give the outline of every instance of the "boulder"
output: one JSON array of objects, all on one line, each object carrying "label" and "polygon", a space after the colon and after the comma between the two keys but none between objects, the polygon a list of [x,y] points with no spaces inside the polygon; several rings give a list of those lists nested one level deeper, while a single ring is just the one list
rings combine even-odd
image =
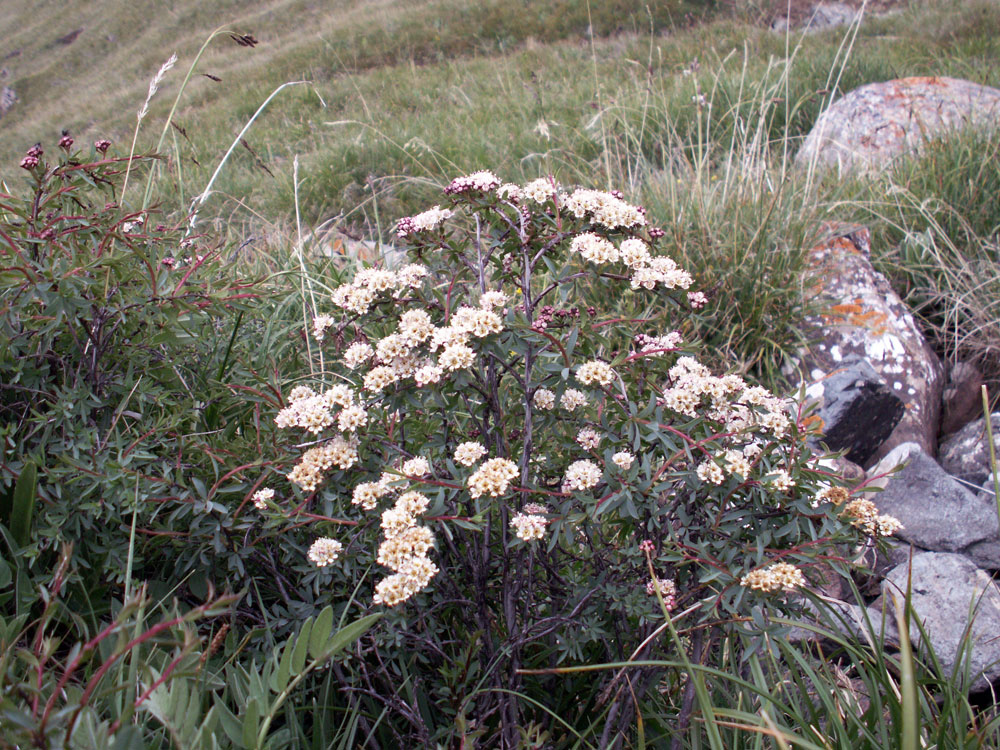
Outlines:
[{"label": "boulder", "polygon": [[[991,473],[989,449],[986,437],[985,418],[981,418],[968,424],[960,430],[943,441],[940,447],[939,461],[943,469],[952,475],[975,486],[981,486]],[[1000,456],[1000,413],[992,413],[991,418],[994,445],[999,458]]]},{"label": "boulder", "polygon": [[816,385],[851,363],[862,360],[868,363],[904,405],[905,412],[892,434],[876,451],[865,458],[866,465],[875,462],[896,445],[910,441],[918,442],[928,454],[935,454],[943,383],[942,368],[939,359],[926,342],[913,317],[883,275],[875,271],[870,261],[870,235],[866,228],[828,225],[829,237],[808,252],[814,282],[806,290],[806,301],[816,311],[804,320],[805,335],[813,342],[786,371],[793,380],[796,376],[810,385],[806,392],[816,393]]},{"label": "boulder", "polygon": [[820,441],[835,452],[845,452],[845,457],[854,464],[863,464],[871,458],[890,435],[903,416],[905,409],[903,402],[865,360],[856,359],[843,367],[833,370],[807,390],[807,395],[821,397],[820,407],[816,413],[821,436],[810,441],[814,444]]},{"label": "boulder", "polygon": [[[870,496],[881,513],[892,515],[901,521],[904,526],[895,536],[925,550],[959,553],[967,556],[979,566],[1000,570],[1000,525],[992,497],[968,489],[945,471],[914,442],[898,446],[868,473],[873,479],[869,486],[883,486],[883,491]],[[906,464],[897,473],[881,480],[874,479],[900,464]]]},{"label": "boulder", "polygon": [[907,78],[865,85],[850,92],[834,103],[820,115],[796,157],[796,163],[824,168],[837,168],[840,173],[851,171],[865,172],[882,170],[894,159],[915,150],[925,142],[961,128],[995,126],[1000,110],[1000,90],[959,79],[932,76]]},{"label": "boulder", "polygon": [[[957,670],[961,676],[967,666],[970,678],[965,687],[973,691],[986,689],[992,681],[1000,677],[1000,640],[997,636],[1000,619],[1000,592],[990,576],[962,555],[934,552],[924,552],[913,555],[912,562],[895,567],[886,577],[882,589],[886,601],[891,602],[893,597],[903,598],[910,584],[912,614],[919,619],[931,647],[946,676]],[[921,642],[921,633],[915,622],[910,622],[910,640],[918,649]],[[966,658],[965,637],[967,627],[972,649]]]}]

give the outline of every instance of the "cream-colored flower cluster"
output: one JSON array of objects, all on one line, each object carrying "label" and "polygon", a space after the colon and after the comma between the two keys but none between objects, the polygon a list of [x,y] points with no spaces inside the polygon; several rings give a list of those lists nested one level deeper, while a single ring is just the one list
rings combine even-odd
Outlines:
[{"label": "cream-colored flower cluster", "polygon": [[321,343],[324,339],[327,330],[335,324],[335,319],[331,316],[323,314],[324,315],[317,315],[313,320],[312,334],[317,341]]},{"label": "cream-colored flower cluster", "polygon": [[560,399],[560,406],[567,411],[572,412],[581,407],[587,405],[587,396],[581,391],[577,389],[566,389]]},{"label": "cream-colored flower cluster", "polygon": [[430,501],[420,492],[410,491],[400,495],[394,507],[383,512],[381,526],[385,535],[377,554],[377,562],[394,572],[382,580],[375,587],[374,603],[395,606],[405,601],[427,586],[438,570],[437,566],[426,556],[433,545],[433,535],[429,529],[417,525],[417,517],[427,510]]},{"label": "cream-colored flower cluster", "polygon": [[520,539],[524,541],[530,541],[543,539],[548,521],[544,516],[535,514],[525,513],[518,513],[513,516],[510,522],[510,526],[515,530],[515,535]]},{"label": "cream-colored flower cluster", "polygon": [[638,353],[645,355],[659,357],[679,348],[683,340],[682,335],[677,330],[664,335],[654,337],[644,336]]},{"label": "cream-colored flower cluster", "polygon": [[334,539],[326,537],[315,539],[308,552],[308,559],[320,568],[328,566],[338,559],[340,554],[343,549],[343,545],[338,541]]},{"label": "cream-colored flower cluster", "polygon": [[601,435],[595,430],[591,428],[583,428],[577,433],[576,441],[580,446],[586,450],[595,450],[599,446],[601,439]]},{"label": "cream-colored flower cluster", "polygon": [[372,358],[375,352],[371,345],[363,341],[356,341],[350,345],[344,353],[343,358],[343,362],[348,368],[353,370],[358,368]]},{"label": "cream-colored flower cluster", "polygon": [[852,525],[872,536],[890,536],[903,528],[901,522],[893,516],[887,515],[880,515],[874,503],[866,499],[859,498],[848,503],[844,509],[844,515]]},{"label": "cream-colored flower cluster", "polygon": [[538,204],[544,204],[553,199],[558,190],[558,186],[551,177],[544,177],[532,181],[526,184],[523,188],[519,190],[519,194],[525,197],[531,201]]},{"label": "cream-colored flower cluster", "polygon": [[835,506],[839,506],[848,501],[850,496],[849,490],[846,487],[833,486],[823,488],[816,493],[814,501],[815,506],[825,502],[829,502]]},{"label": "cream-colored flower cluster", "polygon": [[484,494],[494,497],[499,497],[507,493],[511,483],[518,475],[517,465],[511,460],[504,458],[494,458],[488,460],[475,472],[467,479],[470,494],[473,498],[477,498]]},{"label": "cream-colored flower cluster", "polygon": [[592,263],[598,264],[613,263],[619,261],[619,251],[612,242],[594,233],[588,232],[575,236],[570,245],[571,252],[580,254],[583,258]]},{"label": "cream-colored flower cluster", "polygon": [[748,387],[741,377],[733,375],[714,377],[708,368],[698,362],[692,357],[680,357],[669,372],[672,385],[662,393],[663,402],[669,409],[692,418],[699,416],[699,411],[704,409],[704,415],[711,420],[722,423],[729,432],[762,430],[779,439],[786,434],[791,424],[786,409],[786,402],[760,387]]},{"label": "cream-colored flower cluster", "polygon": [[630,283],[632,290],[641,288],[649,290],[653,289],[658,285],[670,289],[688,289],[694,281],[690,273],[680,267],[669,257],[652,257],[646,265],[635,269],[631,278]]},{"label": "cream-colored flower cluster", "polygon": [[593,462],[589,460],[579,460],[570,464],[566,471],[563,486],[563,491],[585,491],[593,488],[600,482],[602,475],[601,469]]},{"label": "cream-colored flower cluster", "polygon": [[405,217],[398,222],[396,228],[397,237],[404,238],[415,232],[432,230],[437,228],[454,214],[450,209],[442,209],[438,204],[430,209],[410,217]]},{"label": "cream-colored flower cluster", "polygon": [[332,410],[336,403],[329,392],[320,394],[305,386],[298,386],[290,392],[288,405],[279,412],[275,419],[276,426],[282,429],[287,429],[296,427],[304,429],[314,434],[318,434],[333,424],[335,419]]},{"label": "cream-colored flower cluster", "polygon": [[635,460],[635,456],[629,452],[625,451],[615,453],[612,457],[612,462],[620,469],[624,471],[629,471]]},{"label": "cream-colored flower cluster", "polygon": [[741,586],[766,593],[782,590],[791,590],[806,585],[806,579],[798,568],[788,563],[777,563],[766,568],[751,571],[742,577],[740,581]]},{"label": "cream-colored flower cluster", "polygon": [[577,369],[576,376],[577,380],[584,385],[589,385],[598,384],[601,386],[609,386],[614,379],[614,371],[607,363],[597,360],[593,360],[583,364]]},{"label": "cream-colored flower cluster", "polygon": [[480,308],[487,310],[492,310],[496,308],[503,308],[508,299],[507,295],[501,290],[489,290],[482,293],[479,302]]},{"label": "cream-colored flower cluster", "polygon": [[555,405],[555,395],[553,391],[545,388],[540,388],[535,391],[532,401],[533,405],[538,409],[547,411],[553,409]]},{"label": "cream-colored flower cluster", "polygon": [[481,170],[468,175],[456,178],[445,188],[444,192],[449,195],[458,194],[475,191],[485,193],[495,190],[500,187],[501,183],[495,174],[488,170]]},{"label": "cream-colored flower cluster", "polygon": [[590,189],[577,189],[565,199],[564,204],[566,209],[578,219],[586,218],[597,224],[600,224],[610,229],[638,227],[646,225],[646,217],[640,209],[609,193]]},{"label": "cream-colored flower cluster", "polygon": [[377,299],[380,294],[391,293],[397,297],[407,290],[419,286],[428,272],[424,266],[417,264],[410,264],[397,271],[378,268],[367,268],[359,271],[351,282],[337,287],[330,297],[336,306],[359,315],[366,314]]},{"label": "cream-colored flower cluster", "polygon": [[715,485],[721,485],[725,478],[725,474],[720,466],[719,466],[711,459],[707,459],[698,465],[696,469],[696,474],[701,481]]},{"label": "cream-colored flower cluster", "polygon": [[337,436],[309,449],[302,456],[299,462],[287,476],[288,480],[299,486],[306,492],[312,492],[316,490],[325,478],[325,473],[334,466],[344,470],[351,468],[358,460],[357,444],[341,436]]},{"label": "cream-colored flower cluster", "polygon": [[486,455],[487,449],[479,443],[470,441],[464,442],[457,446],[453,454],[455,462],[464,466],[469,467],[473,465]]},{"label": "cream-colored flower cluster", "polygon": [[355,486],[352,493],[352,503],[358,505],[364,510],[369,511],[374,509],[377,505],[377,501],[390,492],[392,488],[389,482],[377,481],[379,482],[367,482],[361,483]]},{"label": "cream-colored flower cluster", "polygon": [[259,510],[264,510],[268,507],[268,503],[274,499],[275,495],[275,490],[272,488],[262,488],[254,493],[251,499],[255,507]]}]

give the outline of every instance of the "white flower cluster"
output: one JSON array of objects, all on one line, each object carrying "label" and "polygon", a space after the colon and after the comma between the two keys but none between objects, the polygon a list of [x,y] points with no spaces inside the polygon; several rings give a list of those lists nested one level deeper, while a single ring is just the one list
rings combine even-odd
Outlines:
[{"label": "white flower cluster", "polygon": [[511,483],[518,475],[517,465],[511,460],[504,458],[494,458],[487,461],[474,473],[467,480],[470,494],[473,498],[477,498],[484,494],[494,497],[502,496],[507,492]]},{"label": "white flower cluster", "polygon": [[442,209],[438,204],[430,209],[410,217],[405,217],[398,222],[396,228],[397,237],[404,238],[415,232],[437,229],[441,224],[454,214],[450,209]]},{"label": "white flower cluster", "polygon": [[262,488],[254,493],[251,499],[255,507],[259,510],[264,510],[268,507],[268,503],[274,499],[275,495],[275,490],[271,488]]},{"label": "white flower cluster", "polygon": [[651,259],[651,255],[648,246],[643,240],[633,238],[622,241],[620,248],[620,256],[622,261],[629,267],[633,269],[638,269],[647,266]]},{"label": "white flower cluster", "polygon": [[523,541],[530,541],[544,539],[547,520],[544,516],[540,515],[524,513],[518,513],[513,516],[509,524],[515,531],[516,536]]},{"label": "white flower cluster", "polygon": [[306,492],[314,492],[319,486],[325,477],[325,473],[334,466],[344,470],[351,468],[357,461],[359,456],[356,443],[346,440],[341,436],[337,436],[332,439],[309,449],[302,456],[299,462],[287,476],[288,480],[299,486]]},{"label": "white flower cluster", "polygon": [[532,402],[536,408],[547,411],[553,409],[555,405],[555,395],[553,391],[545,388],[540,388],[535,391]]},{"label": "white flower cluster", "polygon": [[508,299],[507,295],[502,290],[488,290],[481,295],[479,302],[481,308],[485,310],[492,310],[495,308],[502,308],[506,303]]},{"label": "white flower cluster", "polygon": [[317,341],[321,343],[325,338],[326,330],[333,326],[335,323],[334,317],[324,314],[322,315],[317,315],[313,320],[312,334]]},{"label": "white flower cluster", "polygon": [[612,461],[617,467],[623,471],[628,471],[635,460],[635,456],[629,452],[625,451],[615,453],[612,457]]},{"label": "white flower cluster", "polygon": [[343,360],[344,364],[350,369],[356,369],[369,360],[374,354],[374,350],[368,342],[356,341],[350,345],[344,353]]},{"label": "white flower cluster", "polygon": [[454,460],[461,465],[469,467],[478,462],[487,452],[485,447],[478,443],[469,441],[471,442],[464,442],[457,446],[454,452]]},{"label": "white flower cluster", "polygon": [[376,268],[367,268],[359,271],[351,282],[337,287],[331,295],[333,304],[350,312],[360,315],[366,314],[381,293],[391,292],[397,297],[406,290],[419,286],[428,272],[424,266],[417,264],[409,264],[398,271]]},{"label": "white flower cluster", "polygon": [[669,409],[692,418],[697,417],[700,409],[705,408],[705,416],[724,425],[728,431],[762,430],[779,439],[786,434],[790,426],[790,420],[786,412],[786,402],[760,387],[748,387],[741,377],[730,375],[715,378],[709,369],[691,357],[680,357],[668,373],[673,385],[662,393],[663,402]]},{"label": "white flower cluster", "polygon": [[566,472],[563,484],[563,491],[585,491],[593,488],[600,482],[602,475],[601,469],[593,462],[589,460],[579,460],[570,464]]},{"label": "white flower cluster", "polygon": [[482,170],[469,175],[456,178],[445,188],[444,192],[449,195],[459,194],[469,192],[477,192],[486,193],[497,189],[501,185],[500,181],[492,171]]},{"label": "white flower cluster", "polygon": [[331,390],[320,394],[305,386],[298,386],[290,392],[288,405],[279,412],[275,419],[276,426],[282,429],[299,427],[316,435],[333,424],[335,418],[332,410],[336,403],[335,398],[340,392]]},{"label": "white flower cluster", "polygon": [[417,525],[417,517],[425,512],[429,504],[428,499],[419,492],[411,491],[400,495],[394,507],[383,512],[381,526],[384,533],[384,539],[377,552],[377,562],[394,572],[382,580],[375,587],[374,603],[395,606],[405,601],[427,586],[439,568],[426,556],[433,545],[433,535],[429,529]]},{"label": "white flower cluster", "polygon": [[308,552],[308,559],[318,567],[322,568],[332,564],[339,556],[344,546],[338,541],[334,539],[326,537],[315,539]]},{"label": "white flower cluster", "polygon": [[879,515],[878,510],[874,503],[869,500],[859,498],[848,503],[844,509],[844,514],[852,525],[872,536],[889,536],[904,528],[900,521],[891,515]]},{"label": "white flower cluster", "polygon": [[352,503],[358,505],[364,510],[369,511],[374,509],[377,505],[377,501],[387,494],[392,490],[391,484],[386,481],[379,481],[377,482],[366,482],[356,485],[352,494]]},{"label": "white flower cluster", "polygon": [[576,372],[576,377],[578,381],[585,385],[589,385],[598,384],[602,386],[608,386],[614,380],[614,371],[607,363],[597,360],[592,360],[581,365]]},{"label": "white flower cluster", "polygon": [[538,204],[543,204],[551,200],[558,193],[558,186],[551,177],[544,177],[532,181],[526,184],[520,192],[521,195]]},{"label": "white flower cluster", "polygon": [[587,404],[587,397],[583,392],[577,389],[566,389],[560,399],[560,406],[567,411],[572,411]]},{"label": "white flower cluster", "polygon": [[589,189],[578,189],[566,198],[565,207],[578,219],[588,218],[594,223],[602,225],[610,229],[638,227],[646,225],[646,218],[641,210],[610,193]]},{"label": "white flower cluster", "polygon": [[637,289],[641,288],[650,290],[660,285],[668,289],[688,289],[693,282],[693,277],[685,270],[677,266],[676,262],[669,257],[661,256],[651,258],[648,264],[635,269],[630,282],[632,289]]},{"label": "white flower cluster", "polygon": [[601,438],[600,434],[595,430],[591,428],[582,428],[579,432],[576,438],[577,443],[586,450],[594,450],[599,446]]},{"label": "white flower cluster", "polygon": [[588,232],[575,236],[570,244],[570,251],[579,254],[588,261],[596,264],[613,263],[619,261],[619,251],[612,242],[594,233]]},{"label": "white flower cluster", "polygon": [[477,338],[482,338],[493,333],[500,333],[503,329],[502,319],[490,309],[462,306],[454,314],[451,321],[451,327]]},{"label": "white flower cluster", "polygon": [[806,585],[806,580],[799,569],[788,563],[777,563],[766,568],[752,571],[743,576],[740,581],[740,586],[768,593],[780,590],[790,590]]},{"label": "white flower cluster", "polygon": [[660,357],[680,347],[683,340],[682,336],[679,331],[674,331],[667,334],[655,337],[645,336],[641,337],[639,353],[649,356]]},{"label": "white flower cluster", "polygon": [[795,485],[794,481],[787,470],[779,469],[772,475],[767,480],[774,489],[780,492],[786,492],[792,489]]}]

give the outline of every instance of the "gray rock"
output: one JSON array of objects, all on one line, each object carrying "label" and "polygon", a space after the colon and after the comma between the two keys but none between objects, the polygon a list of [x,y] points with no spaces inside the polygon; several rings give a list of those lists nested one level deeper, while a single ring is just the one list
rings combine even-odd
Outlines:
[{"label": "gray rock", "polygon": [[[890,572],[883,583],[883,595],[889,603],[893,597],[903,598],[910,583],[912,612],[920,621],[932,648],[946,674],[950,674],[959,666],[958,673],[963,674],[965,665],[969,667],[970,681],[966,687],[973,691],[985,689],[1000,675],[1000,593],[990,575],[961,555],[933,552],[915,554],[910,563],[898,566]],[[910,638],[916,647],[920,644],[921,633],[915,622],[910,623]],[[971,651],[966,665],[963,636],[968,626]]]},{"label": "gray rock", "polygon": [[813,342],[788,372],[793,381],[796,375],[809,384],[807,394],[816,396],[819,383],[849,363],[860,359],[869,363],[905,406],[904,415],[891,435],[867,462],[872,464],[896,445],[910,441],[918,442],[930,456],[935,453],[943,382],[941,363],[925,340],[912,315],[883,276],[875,271],[870,260],[870,235],[865,227],[827,225],[831,237],[810,250],[809,256],[814,282],[805,294],[816,312],[805,319],[804,334]]},{"label": "gray rock", "polygon": [[[980,487],[991,473],[989,451],[986,435],[985,417],[970,423],[944,441],[940,446],[939,461],[944,470],[958,478]],[[991,420],[995,448],[1000,458],[1000,413],[992,413]]]},{"label": "gray rock", "polygon": [[820,115],[795,158],[799,165],[815,165],[821,168],[836,168],[841,173],[848,171],[866,172],[883,170],[893,159],[917,149],[928,140],[967,126],[995,127],[1000,109],[1000,90],[963,80],[944,77],[913,77],[865,85],[843,96]]},{"label": "gray rock", "polygon": [[845,3],[832,2],[830,3],[821,3],[813,7],[811,16],[806,23],[806,30],[816,32],[854,23],[861,13]]},{"label": "gray rock", "polygon": [[6,114],[19,100],[19,98],[14,89],[5,85],[0,90],[0,117]]},{"label": "gray rock", "polygon": [[967,489],[946,472],[915,443],[907,443],[897,447],[868,473],[872,478],[889,471],[896,465],[906,464],[899,472],[883,480],[884,490],[871,496],[880,513],[892,515],[901,521],[904,526],[895,536],[925,550],[965,554],[977,564],[994,569],[1000,568],[1000,527],[995,506],[992,501]]},{"label": "gray rock", "polygon": [[869,460],[890,435],[903,416],[905,409],[903,402],[865,360],[856,359],[841,368],[828,373],[820,382],[823,390],[823,402],[817,413],[821,421],[822,441],[834,452],[845,451],[847,460],[861,465]]}]

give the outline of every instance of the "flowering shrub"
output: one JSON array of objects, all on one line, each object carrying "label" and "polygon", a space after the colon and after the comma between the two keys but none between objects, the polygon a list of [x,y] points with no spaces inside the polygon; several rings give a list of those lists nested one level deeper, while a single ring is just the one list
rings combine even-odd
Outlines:
[{"label": "flowering shrub", "polygon": [[204,236],[184,237],[183,228],[153,211],[131,210],[119,202],[125,171],[145,169],[150,157],[127,159],[108,154],[110,142],[102,139],[78,149],[66,134],[56,148],[34,145],[20,161],[19,175],[0,197],[0,522],[10,526],[8,497],[26,468],[37,467],[38,481],[16,559],[37,562],[43,575],[63,542],[70,544],[95,601],[106,586],[122,583],[133,552],[133,574],[162,580],[164,570],[201,576],[229,550],[220,537],[234,527],[227,505],[211,502],[211,489],[242,444],[254,407],[245,396],[231,394],[219,384],[244,348],[237,337],[238,324],[257,296],[254,282],[240,282],[221,272],[218,250]]},{"label": "flowering shrub", "polygon": [[[830,557],[835,545],[893,528],[890,520],[860,523],[858,511],[841,518],[846,491],[836,488],[805,449],[795,405],[735,375],[715,375],[699,362],[697,342],[683,339],[690,318],[706,301],[687,272],[656,249],[663,232],[618,193],[564,188],[545,178],[520,186],[505,184],[487,171],[456,179],[444,190],[449,203],[398,221],[395,234],[414,262],[396,269],[367,267],[333,291],[329,309],[317,310],[313,335],[323,347],[327,369],[321,382],[296,386],[276,421],[293,432],[305,450],[286,476],[300,497],[276,502],[265,514],[296,516],[308,507],[317,522],[311,559],[325,567],[338,556],[376,564],[381,578],[363,589],[373,604],[402,608],[421,618],[417,642],[435,644],[425,659],[446,664],[452,639],[479,638],[487,683],[506,689],[529,689],[517,666],[627,658],[662,617],[655,591],[670,608],[688,609],[704,622],[739,618],[764,596],[780,607],[795,604],[780,592],[806,584],[811,569]],[[500,727],[517,726],[519,708],[503,694],[481,693],[473,703],[483,722],[498,710]],[[648,554],[658,577],[654,583],[645,571]],[[397,690],[387,676],[380,690]]]}]

